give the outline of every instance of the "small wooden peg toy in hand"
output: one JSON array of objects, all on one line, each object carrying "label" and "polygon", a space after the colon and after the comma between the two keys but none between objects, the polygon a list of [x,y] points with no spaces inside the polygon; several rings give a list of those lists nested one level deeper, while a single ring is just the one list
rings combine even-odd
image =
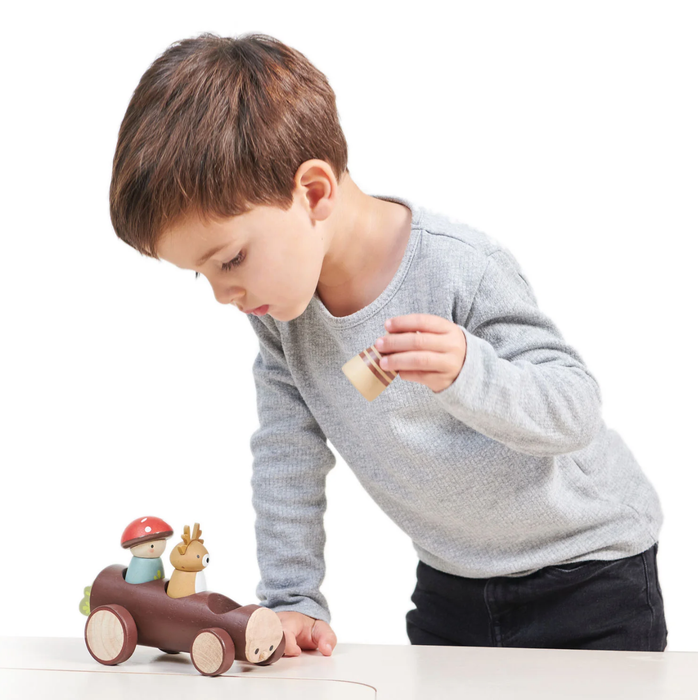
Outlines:
[{"label": "small wooden peg toy in hand", "polygon": [[165,551],[166,541],[173,533],[172,529],[163,519],[149,516],[134,520],[127,526],[122,535],[121,546],[131,551],[132,558],[127,571],[125,579],[128,583],[138,584],[164,578],[164,567],[160,555]]},{"label": "small wooden peg toy in hand", "polygon": [[167,587],[167,595],[173,598],[179,598],[207,590],[203,570],[209,564],[209,555],[207,550],[203,545],[199,524],[195,522],[192,536],[189,527],[185,525],[181,543],[173,548],[169,559],[175,569]]},{"label": "small wooden peg toy in hand", "polygon": [[342,366],[342,371],[353,385],[368,401],[372,401],[386,389],[398,375],[394,372],[382,368],[380,364],[382,356],[374,344],[353,357]]},{"label": "small wooden peg toy in hand", "polygon": [[372,401],[386,389],[397,376],[405,380],[424,384],[437,393],[450,386],[459,374],[465,361],[468,345],[460,327],[444,318],[429,314],[411,314],[388,319],[385,323],[388,335],[381,337],[369,348],[359,353],[343,365],[342,370],[355,387],[367,400]]}]

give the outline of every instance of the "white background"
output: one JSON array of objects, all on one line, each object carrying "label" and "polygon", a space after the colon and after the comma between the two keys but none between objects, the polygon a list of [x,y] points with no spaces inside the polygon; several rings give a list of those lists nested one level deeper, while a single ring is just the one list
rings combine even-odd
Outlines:
[{"label": "white background", "polygon": [[[623,436],[659,494],[666,519],[660,535],[659,569],[666,605],[670,651],[698,651],[696,475],[696,253],[698,17],[694,2],[594,2],[387,3],[153,2],[17,4],[4,12],[2,67],[2,273],[1,502],[3,550],[0,584],[0,635],[80,636],[86,619],[77,612],[83,589],[105,565],[129,561],[118,540],[127,522],[143,514],[163,517],[176,527],[199,520],[211,558],[208,586],[245,604],[258,600],[249,438],[258,424],[251,368],[258,344],[247,319],[233,307],[217,304],[206,279],[140,255],[116,238],[109,222],[108,191],[118,128],[133,90],[146,68],[172,42],[207,30],[226,36],[258,31],[273,35],[301,51],[327,76],[336,93],[353,179],[365,193],[400,196],[484,231],[513,251],[542,306],[581,355],[601,385],[605,421]],[[341,458],[328,480],[326,593],[339,642],[408,644],[404,623],[417,561],[410,542],[364,493]]]}]

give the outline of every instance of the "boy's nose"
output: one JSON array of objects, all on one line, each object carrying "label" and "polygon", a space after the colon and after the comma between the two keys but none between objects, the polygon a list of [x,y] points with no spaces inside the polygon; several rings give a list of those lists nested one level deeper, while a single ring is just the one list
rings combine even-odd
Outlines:
[{"label": "boy's nose", "polygon": [[232,304],[237,306],[240,308],[238,301],[244,297],[244,293],[232,291],[230,289],[226,290],[221,290],[214,287],[213,289],[214,295],[217,301],[222,304]]}]

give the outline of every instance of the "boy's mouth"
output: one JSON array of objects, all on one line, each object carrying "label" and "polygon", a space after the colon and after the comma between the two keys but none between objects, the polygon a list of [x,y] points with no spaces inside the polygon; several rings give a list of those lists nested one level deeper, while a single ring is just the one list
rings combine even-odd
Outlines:
[{"label": "boy's mouth", "polygon": [[251,313],[257,316],[261,316],[267,313],[268,309],[269,309],[269,305],[264,305],[248,311],[244,311],[244,313]]}]

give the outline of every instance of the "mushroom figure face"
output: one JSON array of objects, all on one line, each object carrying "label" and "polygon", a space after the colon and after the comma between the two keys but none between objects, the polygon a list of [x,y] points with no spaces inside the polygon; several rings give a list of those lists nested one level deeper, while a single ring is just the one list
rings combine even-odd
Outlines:
[{"label": "mushroom figure face", "polygon": [[130,549],[132,555],[141,558],[157,558],[161,556],[166,547],[166,539],[161,539],[148,542],[144,542],[133,546]]}]

